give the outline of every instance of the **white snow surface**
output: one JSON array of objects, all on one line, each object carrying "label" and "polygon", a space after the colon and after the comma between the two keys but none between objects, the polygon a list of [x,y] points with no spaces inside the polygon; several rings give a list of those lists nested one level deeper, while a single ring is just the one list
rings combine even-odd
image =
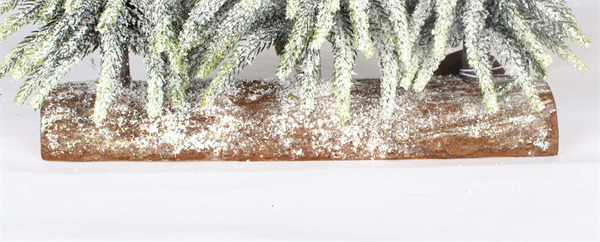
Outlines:
[{"label": "white snow surface", "polygon": [[[600,241],[599,112],[599,2],[595,0],[567,1],[594,43],[589,50],[574,49],[592,69],[584,75],[580,74],[559,59],[551,66],[548,81],[555,95],[558,110],[560,134],[560,151],[557,157],[390,161],[238,163],[232,162],[129,162],[75,163],[47,162],[40,160],[39,115],[28,106],[19,106],[11,102],[21,83],[8,77],[0,80],[0,240],[55,240],[60,241],[113,240],[276,240],[368,240],[451,240]],[[271,51],[260,56],[255,63],[241,74],[240,78],[268,78],[274,76],[278,60]],[[99,59],[97,54],[81,63],[66,79],[71,80],[86,80],[97,78]],[[378,77],[377,61],[360,58],[356,77]],[[4,56],[27,32],[22,31],[1,45],[0,56]],[[145,79],[142,61],[136,56],[132,64],[134,79]],[[331,53],[326,49],[323,58],[323,67],[326,76],[331,74]]]}]

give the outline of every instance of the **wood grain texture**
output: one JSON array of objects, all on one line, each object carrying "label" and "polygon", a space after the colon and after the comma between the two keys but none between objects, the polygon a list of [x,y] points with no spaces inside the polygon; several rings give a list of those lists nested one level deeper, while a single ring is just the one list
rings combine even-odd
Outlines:
[{"label": "wood grain texture", "polygon": [[[119,91],[104,126],[96,126],[91,119],[96,88],[93,83],[63,83],[48,97],[41,110],[41,147],[43,159],[54,161],[159,160],[212,160],[235,161],[407,159],[542,156],[558,155],[558,125],[556,107],[551,90],[544,81],[535,81],[546,109],[534,113],[518,90],[514,90],[502,97],[500,102],[502,109],[496,114],[489,114],[481,102],[481,93],[476,84],[465,82],[457,77],[435,77],[422,94],[398,90],[397,109],[392,120],[380,120],[379,115],[379,79],[356,80],[353,85],[351,118],[344,126],[337,120],[331,85],[324,81],[320,84],[316,111],[308,114],[299,110],[296,84],[264,80],[239,80],[219,98],[213,108],[200,109],[200,99],[208,83],[199,81],[187,93],[188,105],[181,111],[170,110],[165,106],[163,116],[154,120],[147,120],[145,113],[145,84],[133,81],[131,87]],[[503,77],[497,77],[498,86],[507,80]]]}]

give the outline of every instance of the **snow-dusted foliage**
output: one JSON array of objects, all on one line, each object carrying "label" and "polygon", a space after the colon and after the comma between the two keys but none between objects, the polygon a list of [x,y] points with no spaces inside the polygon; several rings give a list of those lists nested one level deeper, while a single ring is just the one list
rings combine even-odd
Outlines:
[{"label": "snow-dusted foliage", "polygon": [[497,94],[494,86],[491,65],[489,58],[489,41],[486,41],[487,36],[485,32],[485,22],[487,15],[485,8],[485,0],[473,0],[466,3],[462,23],[464,27],[465,36],[463,41],[467,51],[467,56],[470,65],[477,74],[483,95],[483,101],[490,112],[494,113],[499,110]]},{"label": "snow-dusted foliage", "polygon": [[[381,102],[383,118],[392,118],[394,108],[393,104],[398,86],[418,92],[423,91],[446,54],[448,47],[458,47],[462,43],[467,49],[467,59],[480,83],[483,95],[482,100],[491,113],[499,111],[498,98],[504,92],[494,85],[489,57],[494,53],[501,57],[514,81],[510,86],[519,87],[530,102],[533,109],[538,110],[543,106],[532,83],[533,78],[546,78],[547,67],[552,61],[547,49],[553,52],[582,72],[588,67],[565,45],[568,38],[584,48],[589,45],[589,41],[580,28],[570,10],[563,0],[358,0],[288,0],[284,1],[256,0],[255,9],[248,9],[244,14],[248,15],[260,11],[259,5],[269,2],[278,6],[276,11],[286,11],[285,20],[290,21],[291,27],[282,31],[282,35],[287,36],[280,44],[285,45],[277,74],[280,79],[288,78],[296,66],[298,82],[303,83],[302,96],[304,107],[310,109],[312,102],[311,83],[319,78],[319,73],[314,71],[315,51],[321,48],[326,36],[334,48],[334,74],[333,79],[339,115],[342,120],[346,119],[349,108],[350,79],[354,63],[355,53],[361,52],[367,57],[379,54],[382,77]],[[217,25],[240,25],[239,19],[225,19]],[[214,63],[200,70],[204,76],[218,66]],[[256,21],[254,16],[243,16],[244,21]],[[232,8],[227,11],[238,11]]]},{"label": "snow-dusted foliage", "polygon": [[[492,113],[500,110],[497,99],[511,87],[519,87],[534,109],[539,110],[543,105],[532,82],[536,78],[546,78],[547,67],[552,61],[549,50],[582,72],[588,68],[567,46],[569,40],[586,49],[590,43],[563,0],[201,0],[0,0],[0,14],[11,14],[0,23],[0,42],[26,25],[40,26],[11,51],[0,65],[0,77],[9,73],[25,82],[14,101],[24,103],[35,93],[30,103],[38,109],[45,98],[68,71],[83,58],[98,49],[102,52],[102,68],[98,82],[94,120],[101,124],[112,101],[114,91],[122,86],[123,70],[127,68],[129,50],[143,56],[149,77],[147,110],[149,117],[158,117],[165,104],[177,109],[185,105],[184,93],[196,76],[204,78],[219,68],[203,99],[203,106],[210,106],[235,76],[261,52],[273,45],[280,47],[281,58],[277,74],[283,80],[296,70],[296,81],[302,83],[301,98],[304,110],[310,111],[315,107],[315,85],[320,79],[320,51],[325,41],[332,42],[334,58],[334,74],[332,78],[338,114],[342,121],[349,119],[351,82],[357,53],[362,53],[367,57],[378,55],[381,72],[381,118],[393,118],[397,88],[422,92],[450,48],[465,45],[468,62],[480,83],[484,103]],[[501,90],[494,84],[489,57],[493,54],[499,56],[515,82]]]},{"label": "snow-dusted foliage", "polygon": [[123,12],[125,8],[125,0],[109,0],[105,9],[100,18],[97,30],[100,32],[101,40],[100,44],[102,61],[101,66],[101,71],[97,87],[97,95],[93,117],[95,121],[100,122],[107,116],[107,110],[111,103],[111,97],[118,85],[118,79],[123,63],[123,56],[129,53],[122,53],[125,51],[123,47],[125,42],[124,26],[118,23],[123,23]]}]

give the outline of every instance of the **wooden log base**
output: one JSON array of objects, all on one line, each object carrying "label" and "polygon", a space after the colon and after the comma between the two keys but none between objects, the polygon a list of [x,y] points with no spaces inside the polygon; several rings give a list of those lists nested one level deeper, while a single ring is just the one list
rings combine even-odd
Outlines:
[{"label": "wooden log base", "polygon": [[[347,160],[500,157],[515,156],[545,156],[556,155],[558,150],[558,130],[556,108],[550,88],[543,80],[535,82],[546,108],[540,112],[533,112],[519,90],[514,90],[503,96],[500,102],[502,110],[495,114],[489,114],[480,100],[482,94],[476,84],[465,82],[455,76],[435,77],[422,95],[398,89],[397,108],[392,119],[387,121],[379,119],[379,80],[356,80],[353,86],[351,117],[343,127],[336,114],[332,85],[324,80],[319,84],[315,112],[308,114],[299,109],[300,86],[292,82],[258,80],[252,81],[238,80],[217,99],[215,106],[207,109],[200,109],[200,101],[207,86],[207,81],[200,81],[187,91],[187,106],[179,111],[169,110],[166,104],[162,115],[158,119],[148,120],[145,109],[146,89],[143,82],[132,82],[130,87],[117,92],[106,123],[99,127],[91,120],[96,88],[94,83],[61,83],[46,101],[41,110],[41,151],[43,159],[57,161],[152,160],[211,160],[244,161],[299,160]],[[497,77],[498,86],[507,81],[506,77]]]}]

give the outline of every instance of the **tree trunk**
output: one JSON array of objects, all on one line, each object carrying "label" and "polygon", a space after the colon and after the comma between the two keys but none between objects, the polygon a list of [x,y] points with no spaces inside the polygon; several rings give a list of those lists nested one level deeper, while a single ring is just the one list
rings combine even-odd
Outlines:
[{"label": "tree trunk", "polygon": [[131,83],[130,63],[129,54],[129,50],[127,45],[123,45],[123,53],[120,73],[119,80],[123,88],[124,87],[129,87]]}]

